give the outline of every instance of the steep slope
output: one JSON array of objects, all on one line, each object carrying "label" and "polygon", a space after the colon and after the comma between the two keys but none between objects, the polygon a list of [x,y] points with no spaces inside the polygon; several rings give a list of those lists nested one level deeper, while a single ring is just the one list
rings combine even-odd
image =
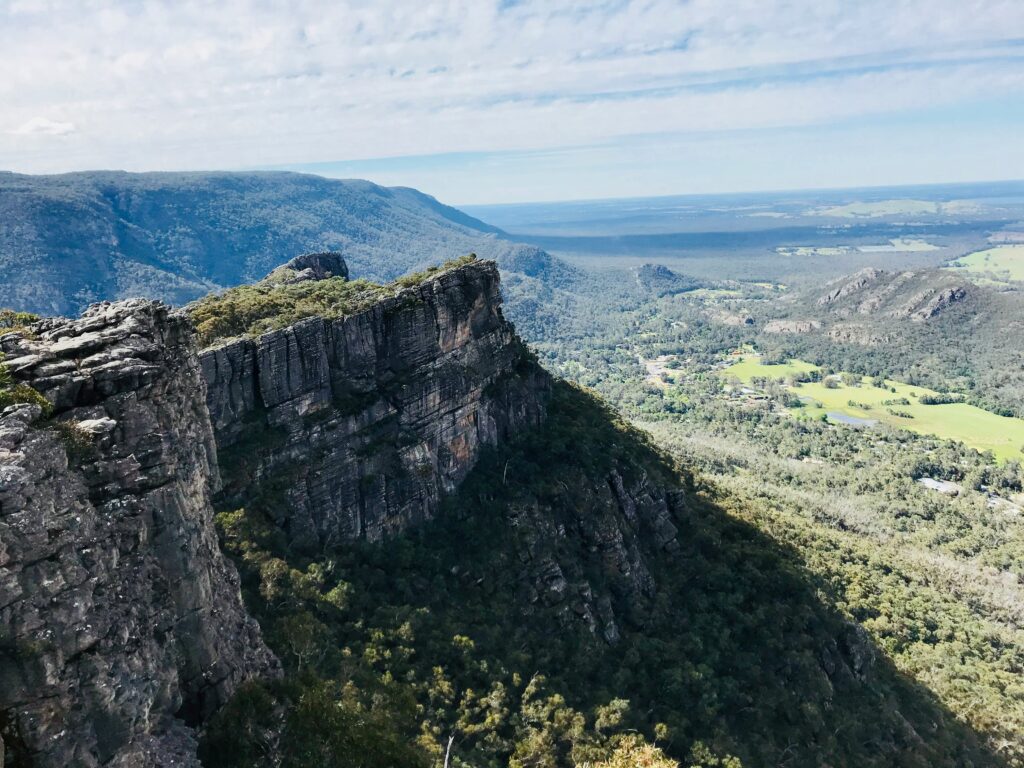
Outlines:
[{"label": "steep slope", "polygon": [[474,251],[484,256],[509,257],[520,247],[498,239],[498,231],[413,189],[381,187],[361,180],[333,180],[291,173],[188,173],[132,174],[117,172],[91,172],[51,176],[34,176],[0,173],[0,274],[11,278],[0,282],[0,306],[48,314],[75,314],[92,301],[142,296],[180,304],[216,289],[258,279],[292,255],[315,250],[343,250],[355,273],[385,281],[409,270]]},{"label": "steep slope", "polygon": [[[727,498],[693,488],[641,435],[622,424],[592,396],[564,384],[555,384],[546,422],[485,456],[435,519],[381,543],[355,542],[307,556],[292,550],[263,511],[252,508],[220,515],[227,547],[238,558],[249,603],[293,676],[291,685],[253,688],[217,716],[202,749],[209,766],[259,766],[266,757],[252,746],[252,734],[280,733],[275,754],[290,766],[317,748],[321,766],[345,766],[344,748],[358,738],[351,730],[327,745],[313,737],[337,706],[350,714],[338,726],[347,730],[358,717],[390,723],[381,741],[416,745],[405,765],[440,763],[451,743],[456,766],[600,766],[628,733],[639,731],[688,766],[997,766],[1003,763],[925,691],[898,674],[861,629],[828,606],[829,586],[810,580],[795,557],[723,509]],[[368,764],[389,765],[377,750],[366,749]]]},{"label": "steep slope", "polygon": [[48,398],[53,418],[39,424],[40,405],[14,405],[0,413],[0,746],[11,767],[196,765],[194,738],[187,726],[203,722],[247,678],[275,674],[279,664],[263,644],[258,627],[243,609],[235,569],[219,554],[209,493],[218,483],[214,444],[191,330],[183,318],[170,316],[167,308],[144,300],[95,306],[77,321],[43,320],[28,333],[0,336],[0,348],[15,379],[32,386]]},{"label": "steep slope", "polygon": [[548,380],[519,349],[498,311],[497,273],[492,264],[469,263],[386,289],[369,309],[345,294],[356,310],[336,319],[316,317],[203,352],[222,463],[234,474],[219,517],[228,550],[238,558],[248,602],[291,674],[288,682],[251,688],[216,718],[202,747],[208,766],[261,766],[269,740],[274,760],[299,766],[314,753],[322,766],[342,765],[354,748],[372,765],[395,764],[394,745],[406,745],[405,766],[440,761],[451,737],[458,765],[579,766],[606,758],[632,729],[667,742],[668,753],[697,766],[735,755],[746,765],[999,765],[999,761],[925,691],[901,679],[859,626],[839,616],[792,556],[726,513],[713,493],[698,493],[669,461],[585,392]]}]

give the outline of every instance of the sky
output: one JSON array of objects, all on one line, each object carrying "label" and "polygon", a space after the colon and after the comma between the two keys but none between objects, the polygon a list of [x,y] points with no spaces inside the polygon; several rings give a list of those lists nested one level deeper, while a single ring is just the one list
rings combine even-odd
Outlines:
[{"label": "sky", "polygon": [[287,169],[417,187],[451,204],[468,204],[1024,178],[1024,0],[610,0],[594,2],[547,0],[375,0],[371,2],[130,0],[0,0],[0,169],[34,174],[103,168],[128,170]]}]

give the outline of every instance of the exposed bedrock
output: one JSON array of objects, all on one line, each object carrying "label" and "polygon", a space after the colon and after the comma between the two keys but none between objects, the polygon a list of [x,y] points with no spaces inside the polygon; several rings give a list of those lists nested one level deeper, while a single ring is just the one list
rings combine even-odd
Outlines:
[{"label": "exposed bedrock", "polygon": [[57,766],[180,766],[196,764],[192,730],[247,678],[275,674],[278,666],[241,602],[237,573],[218,548],[209,493],[219,484],[212,431],[205,403],[205,388],[187,321],[156,302],[137,300],[92,306],[79,320],[56,319],[39,322],[28,339],[12,334],[0,338],[0,346],[15,377],[42,392],[53,405],[53,418],[41,420],[38,405],[10,406],[0,416],[0,724],[8,765]]},{"label": "exposed bedrock", "polygon": [[454,490],[471,469],[482,451],[541,421],[550,384],[502,314],[498,271],[493,262],[477,262],[451,270],[381,301],[368,310],[340,319],[312,318],[256,338],[237,339],[200,354],[224,481],[220,504],[240,506],[254,500],[272,515],[293,545],[313,551],[355,539],[379,540],[435,515],[443,495]]}]

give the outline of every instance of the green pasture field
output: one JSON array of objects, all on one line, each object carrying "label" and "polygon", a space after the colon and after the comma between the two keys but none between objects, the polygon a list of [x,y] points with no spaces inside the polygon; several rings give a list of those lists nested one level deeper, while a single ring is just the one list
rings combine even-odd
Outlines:
[{"label": "green pasture field", "polygon": [[1024,245],[1016,244],[995,247],[966,255],[952,262],[948,267],[958,271],[965,271],[975,274],[989,274],[1008,281],[1024,281]]},{"label": "green pasture field", "polygon": [[[851,386],[838,381],[834,389],[820,382],[803,382],[792,388],[805,402],[805,407],[793,411],[802,418],[818,418],[827,414],[839,414],[857,419],[871,420],[918,433],[961,442],[980,451],[990,451],[1000,460],[1024,460],[1024,420],[996,415],[975,406],[963,403],[928,405],[920,403],[921,396],[940,394],[927,388],[886,380],[884,388],[874,387],[871,378],[865,377],[860,384]],[[784,379],[792,375],[816,370],[816,366],[800,360],[792,360],[784,364],[762,365],[759,355],[751,354],[743,357],[723,370],[723,375],[736,378],[748,385],[756,378]],[[909,405],[898,402],[907,399]]]}]

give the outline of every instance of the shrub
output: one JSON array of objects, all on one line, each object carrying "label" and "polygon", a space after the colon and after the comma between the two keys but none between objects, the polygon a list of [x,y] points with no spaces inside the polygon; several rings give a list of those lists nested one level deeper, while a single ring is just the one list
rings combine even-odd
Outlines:
[{"label": "shrub", "polygon": [[2,355],[0,355],[0,411],[11,405],[25,403],[39,405],[47,415],[51,409],[50,403],[37,391],[26,384],[14,382],[9,370],[4,364]]},{"label": "shrub", "polygon": [[398,294],[401,290],[416,286],[442,273],[475,261],[475,253],[420,272],[402,277],[388,285],[381,285],[362,279],[352,281],[339,277],[283,285],[270,277],[258,283],[240,286],[200,299],[189,307],[188,312],[196,328],[201,344],[209,345],[220,339],[259,334],[289,326],[308,317],[339,318],[365,310],[381,299]]}]

